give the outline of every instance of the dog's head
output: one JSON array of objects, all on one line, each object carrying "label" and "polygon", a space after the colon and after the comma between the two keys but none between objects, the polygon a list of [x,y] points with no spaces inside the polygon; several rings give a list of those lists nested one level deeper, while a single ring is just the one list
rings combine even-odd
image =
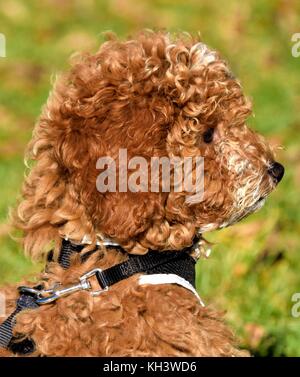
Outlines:
[{"label": "dog's head", "polygon": [[[24,230],[27,249],[39,254],[40,246],[46,241],[66,235],[77,241],[88,235],[94,243],[98,235],[109,237],[119,242],[131,252],[144,252],[149,248],[178,249],[191,243],[195,233],[224,227],[238,221],[261,207],[267,196],[282,178],[284,169],[276,160],[264,138],[248,128],[245,123],[252,106],[244,96],[240,85],[219,55],[197,40],[184,36],[172,40],[168,34],[148,32],[138,35],[136,39],[123,42],[113,39],[103,44],[97,54],[83,56],[74,63],[70,72],[59,78],[37,125],[29,147],[30,157],[37,161],[26,180],[23,192],[24,200],[19,206],[16,218],[19,226]],[[176,173],[175,164],[170,169],[170,189],[165,189],[166,176],[159,170],[157,181],[152,183],[153,157],[178,160],[182,168],[185,159],[192,161],[183,174]],[[178,191],[178,183],[183,177],[192,176],[192,190],[188,192],[185,185]],[[199,179],[196,160],[203,157]],[[195,182],[204,189],[199,190]]]}]

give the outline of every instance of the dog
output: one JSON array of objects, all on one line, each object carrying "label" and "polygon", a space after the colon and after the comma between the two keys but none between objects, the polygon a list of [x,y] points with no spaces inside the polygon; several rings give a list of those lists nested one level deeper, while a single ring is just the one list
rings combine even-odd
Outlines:
[{"label": "dog", "polygon": [[[6,301],[7,316],[0,327],[0,353],[4,356],[18,355],[43,356],[241,356],[249,353],[240,349],[233,333],[225,324],[220,313],[204,305],[194,286],[194,269],[196,261],[206,251],[203,233],[232,225],[262,207],[267,197],[283,177],[284,167],[275,160],[273,151],[264,138],[247,127],[246,121],[251,112],[251,103],[244,95],[240,84],[222,58],[198,39],[185,34],[173,36],[165,32],[145,31],[124,42],[111,35],[95,55],[85,54],[74,57],[70,71],[58,78],[36,125],[26,158],[34,162],[22,188],[22,198],[14,214],[13,222],[24,234],[23,243],[26,254],[33,258],[46,260],[45,269],[36,280],[2,288]],[[193,160],[186,175],[204,187],[202,192],[195,184],[190,191],[177,189],[174,166],[170,169],[173,180],[168,191],[164,189],[165,176],[159,171],[155,190],[144,189],[150,173],[139,169],[138,179],[133,179],[138,169],[137,163],[122,176],[123,169],[115,169],[138,155],[151,167],[151,158],[203,159],[202,174],[197,178],[196,164]],[[127,179],[136,183],[133,190],[119,190]],[[114,172],[117,183],[110,180],[109,172]],[[126,150],[126,157],[120,160],[120,150]]]}]

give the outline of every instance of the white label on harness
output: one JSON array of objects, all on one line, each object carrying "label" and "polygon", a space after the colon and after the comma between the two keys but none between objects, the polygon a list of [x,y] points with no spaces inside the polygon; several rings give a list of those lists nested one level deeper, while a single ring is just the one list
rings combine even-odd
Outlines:
[{"label": "white label on harness", "polygon": [[165,284],[176,284],[181,286],[191,291],[198,299],[200,303],[204,308],[206,306],[205,305],[199,295],[195,289],[188,281],[181,277],[175,274],[152,274],[150,275],[144,275],[140,276],[138,281],[140,286],[141,285],[148,284],[154,285]]}]

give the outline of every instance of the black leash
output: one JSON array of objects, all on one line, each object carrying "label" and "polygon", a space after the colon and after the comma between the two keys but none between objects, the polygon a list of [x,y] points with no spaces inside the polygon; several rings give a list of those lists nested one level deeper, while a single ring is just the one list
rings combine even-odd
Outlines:
[{"label": "black leash", "polygon": [[129,255],[128,260],[96,274],[98,281],[102,288],[108,287],[122,280],[141,272],[149,274],[170,273],[178,275],[191,283],[195,288],[195,260],[185,252],[182,251],[178,252],[166,251],[162,253],[155,251],[150,251],[145,255]]},{"label": "black leash", "polygon": [[[29,293],[21,294],[17,301],[15,310],[0,326],[0,348],[10,348],[12,340],[17,340],[13,336],[13,328],[15,324],[16,320],[16,315],[25,309],[34,309],[40,306],[36,302],[36,297]],[[22,354],[26,354],[34,352],[34,346],[33,342],[28,339],[17,343],[13,343],[23,348],[22,349]]]},{"label": "black leash", "polygon": [[[183,249],[179,251],[164,251],[162,252],[151,250],[145,255],[140,255],[128,254],[128,259],[124,262],[102,271],[96,275],[102,288],[108,287],[122,280],[130,277],[137,273],[145,272],[148,273],[171,273],[176,274],[188,281],[195,287],[195,260],[189,255],[199,240],[197,237],[194,241],[192,246]],[[82,251],[85,245],[77,245],[63,239],[62,246],[58,261],[61,266],[66,269],[70,267],[70,260],[73,255]],[[82,255],[81,259],[83,263],[89,256],[98,250],[97,248]],[[105,246],[108,248],[118,248],[123,251],[122,247],[110,246]],[[49,255],[47,260],[51,261],[53,256]]]},{"label": "black leash", "polygon": [[[154,274],[175,274],[183,278],[195,287],[195,259],[189,255],[197,246],[199,239],[195,238],[193,245],[180,251],[164,251],[162,252],[150,250],[146,255],[136,255],[128,254],[128,260],[105,270],[95,269],[95,275],[102,291],[122,280],[130,277],[138,273]],[[34,352],[35,348],[34,342],[28,338],[19,340],[13,336],[13,328],[15,324],[17,314],[26,309],[36,309],[43,303],[47,303],[56,300],[59,296],[55,297],[54,300],[48,298],[42,299],[39,293],[43,291],[43,286],[38,286],[33,288],[23,287],[19,287],[20,296],[17,301],[15,310],[0,326],[0,347],[11,349],[13,352],[25,355]],[[65,269],[69,269],[72,256],[76,253],[80,253],[86,245],[76,245],[67,240],[63,240],[59,257],[57,262]],[[98,250],[97,246],[95,249],[85,253],[80,258],[83,263],[92,254]],[[49,262],[53,260],[53,251],[50,251],[47,258]],[[124,250],[119,246],[105,246],[108,248],[118,248]],[[84,284],[88,284],[86,280]]]}]

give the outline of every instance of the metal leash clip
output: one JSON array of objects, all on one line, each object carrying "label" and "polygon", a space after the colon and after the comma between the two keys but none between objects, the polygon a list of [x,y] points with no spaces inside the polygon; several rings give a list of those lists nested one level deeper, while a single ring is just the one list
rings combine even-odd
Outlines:
[{"label": "metal leash clip", "polygon": [[61,285],[60,283],[56,284],[53,288],[49,289],[41,289],[41,290],[33,288],[23,286],[18,288],[21,293],[28,293],[32,294],[36,296],[36,303],[40,305],[48,304],[55,301],[60,298],[71,294],[75,292],[82,291],[84,290],[89,291],[92,296],[97,296],[104,292],[108,290],[108,286],[104,287],[99,290],[93,291],[91,282],[88,280],[92,277],[98,275],[96,274],[101,274],[102,270],[97,268],[90,271],[83,275],[79,279],[79,283],[72,285],[68,287],[60,287]]}]

